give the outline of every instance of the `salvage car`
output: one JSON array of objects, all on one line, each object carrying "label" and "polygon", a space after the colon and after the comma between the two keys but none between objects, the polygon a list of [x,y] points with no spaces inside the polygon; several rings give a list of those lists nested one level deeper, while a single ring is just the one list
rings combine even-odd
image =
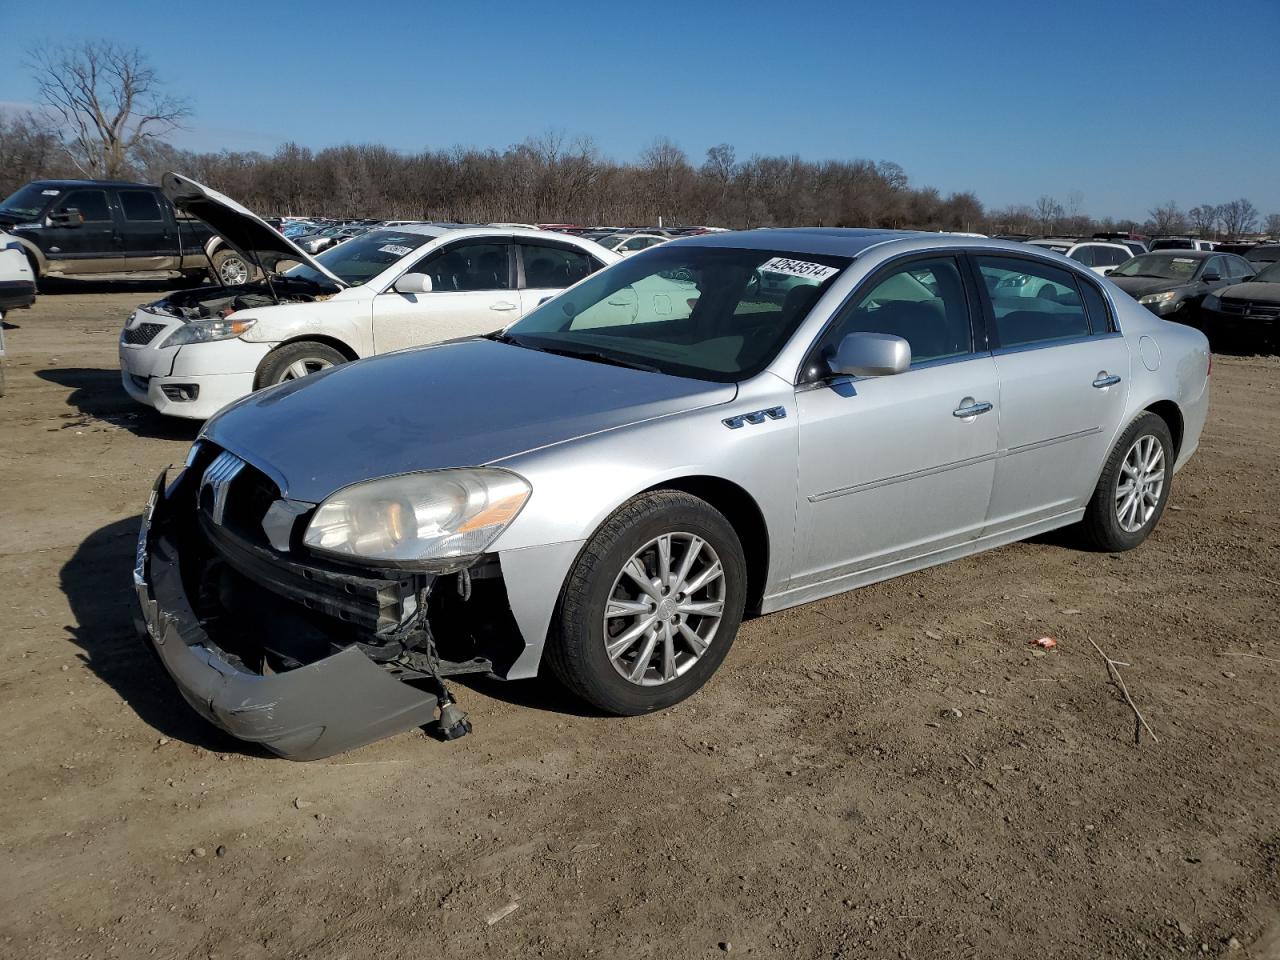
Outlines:
[{"label": "salvage car", "polygon": [[1205,297],[1201,305],[1202,328],[1214,344],[1230,348],[1256,348],[1266,345],[1275,345],[1280,339],[1280,261],[1267,266],[1250,280],[1225,287]]},{"label": "salvage car", "polygon": [[536,231],[420,225],[371,230],[313,257],[238,203],[189,179],[170,173],[161,185],[175,207],[210,224],[249,260],[262,266],[267,275],[257,282],[183,290],[137,308],[125,321],[118,346],[123,388],[136,400],[169,415],[201,419],[254,390],[285,382],[358,358],[455,337],[492,331],[529,311],[543,300],[619,257],[588,241]]},{"label": "salvage car", "polygon": [[[1087,543],[1112,552],[1138,547],[1161,519],[1175,473],[1195,451],[1208,409],[1209,344],[1199,331],[1158,319],[1085,267],[1024,245],[943,235],[813,228],[724,233],[672,241],[599,271],[498,333],[382,355],[269,388],[232,404],[205,425],[178,475],[158,477],[140,529],[134,578],[140,624],[188,702],[213,724],[289,758],[316,758],[429,722],[442,738],[464,733],[468,723],[444,685],[450,676],[473,672],[516,681],[548,669],[595,709],[627,716],[669,707],[703,686],[728,654],[743,615],[765,614],[1073,524]],[[1011,274],[1036,274],[1073,295],[1030,299],[997,294]],[[798,280],[781,304],[759,298],[759,272],[788,274]]]},{"label": "salvage car", "polygon": [[1201,302],[1210,294],[1230,285],[1251,278],[1256,272],[1256,267],[1237,255],[1195,250],[1153,252],[1136,257],[1115,268],[1108,276],[1113,282],[1156,315],[1181,323],[1195,324],[1199,322]]}]

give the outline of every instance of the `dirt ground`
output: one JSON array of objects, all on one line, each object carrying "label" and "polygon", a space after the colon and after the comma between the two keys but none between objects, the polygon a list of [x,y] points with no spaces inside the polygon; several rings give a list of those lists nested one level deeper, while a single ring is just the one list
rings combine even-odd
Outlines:
[{"label": "dirt ground", "polygon": [[[704,692],[667,713],[631,720],[587,715],[549,683],[475,683],[457,688],[476,732],[448,745],[413,731],[334,759],[297,765],[247,749],[198,720],[133,633],[129,582],[138,514],[157,470],[182,459],[196,427],[133,406],[119,386],[114,345],[123,316],[158,287],[55,291],[8,317],[9,395],[0,401],[0,756],[0,957],[21,958],[711,957],[1068,958],[1212,955],[1280,959],[1280,365],[1275,358],[1215,358],[1212,411],[1200,452],[1176,481],[1169,512],[1145,547],[1122,556],[1080,552],[1063,536],[1022,544],[747,623],[726,663]],[[1134,719],[1087,638],[1118,660],[1130,692],[1160,741],[1134,745]],[[1027,645],[1044,634],[1061,641],[1051,654]]]}]

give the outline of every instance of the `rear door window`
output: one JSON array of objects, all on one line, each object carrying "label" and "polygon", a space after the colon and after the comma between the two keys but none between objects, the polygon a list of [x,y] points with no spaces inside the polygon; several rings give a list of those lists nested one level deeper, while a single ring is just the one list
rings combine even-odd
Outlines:
[{"label": "rear door window", "polygon": [[1084,265],[1091,267],[1096,265],[1095,254],[1098,248],[1092,245],[1085,245],[1074,250],[1070,255],[1071,258]]},{"label": "rear door window", "polygon": [[1091,335],[1090,323],[1075,277],[1069,271],[1036,261],[1013,258],[978,256],[975,260],[979,268],[991,309],[997,347],[1025,347],[1052,344]]},{"label": "rear door window", "polygon": [[518,244],[522,258],[524,273],[524,287],[532,289],[560,289],[568,287],[600,268],[601,264],[584,252],[561,246],[522,241]]},{"label": "rear door window", "polygon": [[125,219],[132,222],[149,222],[162,221],[164,217],[159,203],[155,195],[147,191],[137,190],[119,190],[118,194]]}]

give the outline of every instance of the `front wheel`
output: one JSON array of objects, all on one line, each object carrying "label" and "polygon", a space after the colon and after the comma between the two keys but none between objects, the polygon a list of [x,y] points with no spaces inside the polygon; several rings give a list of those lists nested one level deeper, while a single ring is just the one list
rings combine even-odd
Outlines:
[{"label": "front wheel", "polygon": [[347,361],[346,357],[334,348],[326,344],[312,341],[298,341],[281,346],[267,355],[259,366],[255,379],[255,390],[301,378]]},{"label": "front wheel", "polygon": [[553,671],[575,694],[603,711],[621,715],[635,715],[671,706],[701,688],[724,660],[740,626],[746,595],[746,564],[740,541],[727,519],[707,502],[682,492],[668,490],[642,494],[620,507],[589,540],[574,564],[560,599],[546,655]]},{"label": "front wheel", "polygon": [[1159,521],[1170,496],[1174,456],[1172,438],[1166,422],[1155,414],[1145,412],[1137,417],[1116,443],[1108,458],[1082,523],[1083,532],[1088,542],[1099,550],[1122,551],[1135,548],[1146,539]]}]

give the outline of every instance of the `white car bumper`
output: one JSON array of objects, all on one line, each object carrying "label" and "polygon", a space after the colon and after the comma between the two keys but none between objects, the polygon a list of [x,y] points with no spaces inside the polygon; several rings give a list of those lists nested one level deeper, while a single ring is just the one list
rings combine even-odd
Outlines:
[{"label": "white car bumper", "polygon": [[250,343],[237,339],[179,346],[166,346],[165,342],[175,328],[182,325],[182,320],[139,309],[131,316],[122,333],[119,345],[119,355],[123,387],[130,396],[164,414],[193,419],[207,419],[227,404],[252,392],[256,368],[274,344]]}]

